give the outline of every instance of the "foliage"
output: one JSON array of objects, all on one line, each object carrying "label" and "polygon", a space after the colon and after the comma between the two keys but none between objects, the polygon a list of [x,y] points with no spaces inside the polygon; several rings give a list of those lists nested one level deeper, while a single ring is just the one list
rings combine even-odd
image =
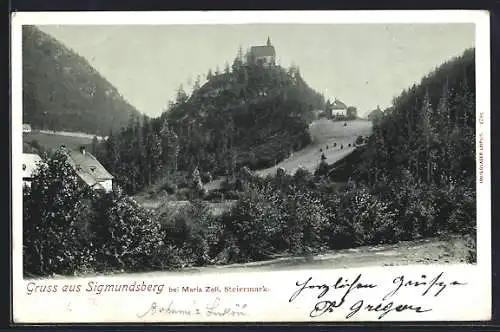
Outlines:
[{"label": "foliage", "polygon": [[68,163],[65,151],[57,151],[52,158],[45,159],[38,167],[33,177],[30,187],[24,187],[23,206],[23,247],[25,272],[35,274],[58,273],[64,274],[73,272],[77,267],[89,264],[92,259],[91,248],[87,247],[85,241],[85,224],[89,222],[86,212],[86,202],[92,199],[92,193],[79,180]]},{"label": "foliage", "polygon": [[96,217],[91,226],[91,242],[96,251],[96,259],[100,270],[118,269],[132,271],[154,265],[157,258],[160,254],[159,248],[163,245],[163,235],[160,229],[160,224],[152,220],[148,213],[137,204],[133,199],[118,193],[111,193],[94,202]]}]

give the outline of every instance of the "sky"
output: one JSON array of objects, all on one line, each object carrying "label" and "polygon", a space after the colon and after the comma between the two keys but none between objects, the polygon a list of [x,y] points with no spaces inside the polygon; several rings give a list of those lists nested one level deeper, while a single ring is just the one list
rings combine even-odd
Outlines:
[{"label": "sky", "polygon": [[111,82],[128,101],[140,111],[150,116],[158,116],[165,110],[169,100],[173,100],[180,85],[188,92],[198,74],[204,79],[209,69],[215,70],[217,66],[222,70],[226,61],[231,64],[239,47],[245,49],[255,45],[264,45],[269,37],[276,50],[278,62],[285,68],[293,64],[299,65],[302,76],[309,85],[328,99],[337,98],[348,105],[357,107],[359,115],[363,115],[379,106],[384,108],[389,106],[393,98],[444,62],[460,54],[466,49],[474,46],[474,24],[442,24],[252,24],[228,25],[117,25],[111,26],[85,25],[45,25],[39,27],[88,60],[107,80]]}]

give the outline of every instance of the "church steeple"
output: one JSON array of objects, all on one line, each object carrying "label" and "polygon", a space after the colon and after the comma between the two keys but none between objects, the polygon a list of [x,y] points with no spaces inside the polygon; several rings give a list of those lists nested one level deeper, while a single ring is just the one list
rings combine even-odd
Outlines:
[{"label": "church steeple", "polygon": [[269,36],[268,37],[267,42],[267,46],[272,46],[271,43]]}]

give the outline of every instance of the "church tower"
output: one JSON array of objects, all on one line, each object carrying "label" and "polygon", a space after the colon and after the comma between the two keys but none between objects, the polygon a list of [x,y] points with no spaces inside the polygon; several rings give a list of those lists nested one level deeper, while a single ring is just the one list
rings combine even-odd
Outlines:
[{"label": "church tower", "polygon": [[267,46],[272,46],[269,36],[268,37],[267,42]]}]

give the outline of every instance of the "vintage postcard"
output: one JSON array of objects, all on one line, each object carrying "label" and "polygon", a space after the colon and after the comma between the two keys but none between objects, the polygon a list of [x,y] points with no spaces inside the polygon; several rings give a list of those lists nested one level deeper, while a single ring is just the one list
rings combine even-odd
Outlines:
[{"label": "vintage postcard", "polygon": [[52,323],[153,322],[176,323],[249,322],[483,321],[491,319],[490,108],[489,12],[482,11],[374,11],[210,12],[107,12],[13,13],[12,18],[12,77],[13,319],[15,323]]}]

